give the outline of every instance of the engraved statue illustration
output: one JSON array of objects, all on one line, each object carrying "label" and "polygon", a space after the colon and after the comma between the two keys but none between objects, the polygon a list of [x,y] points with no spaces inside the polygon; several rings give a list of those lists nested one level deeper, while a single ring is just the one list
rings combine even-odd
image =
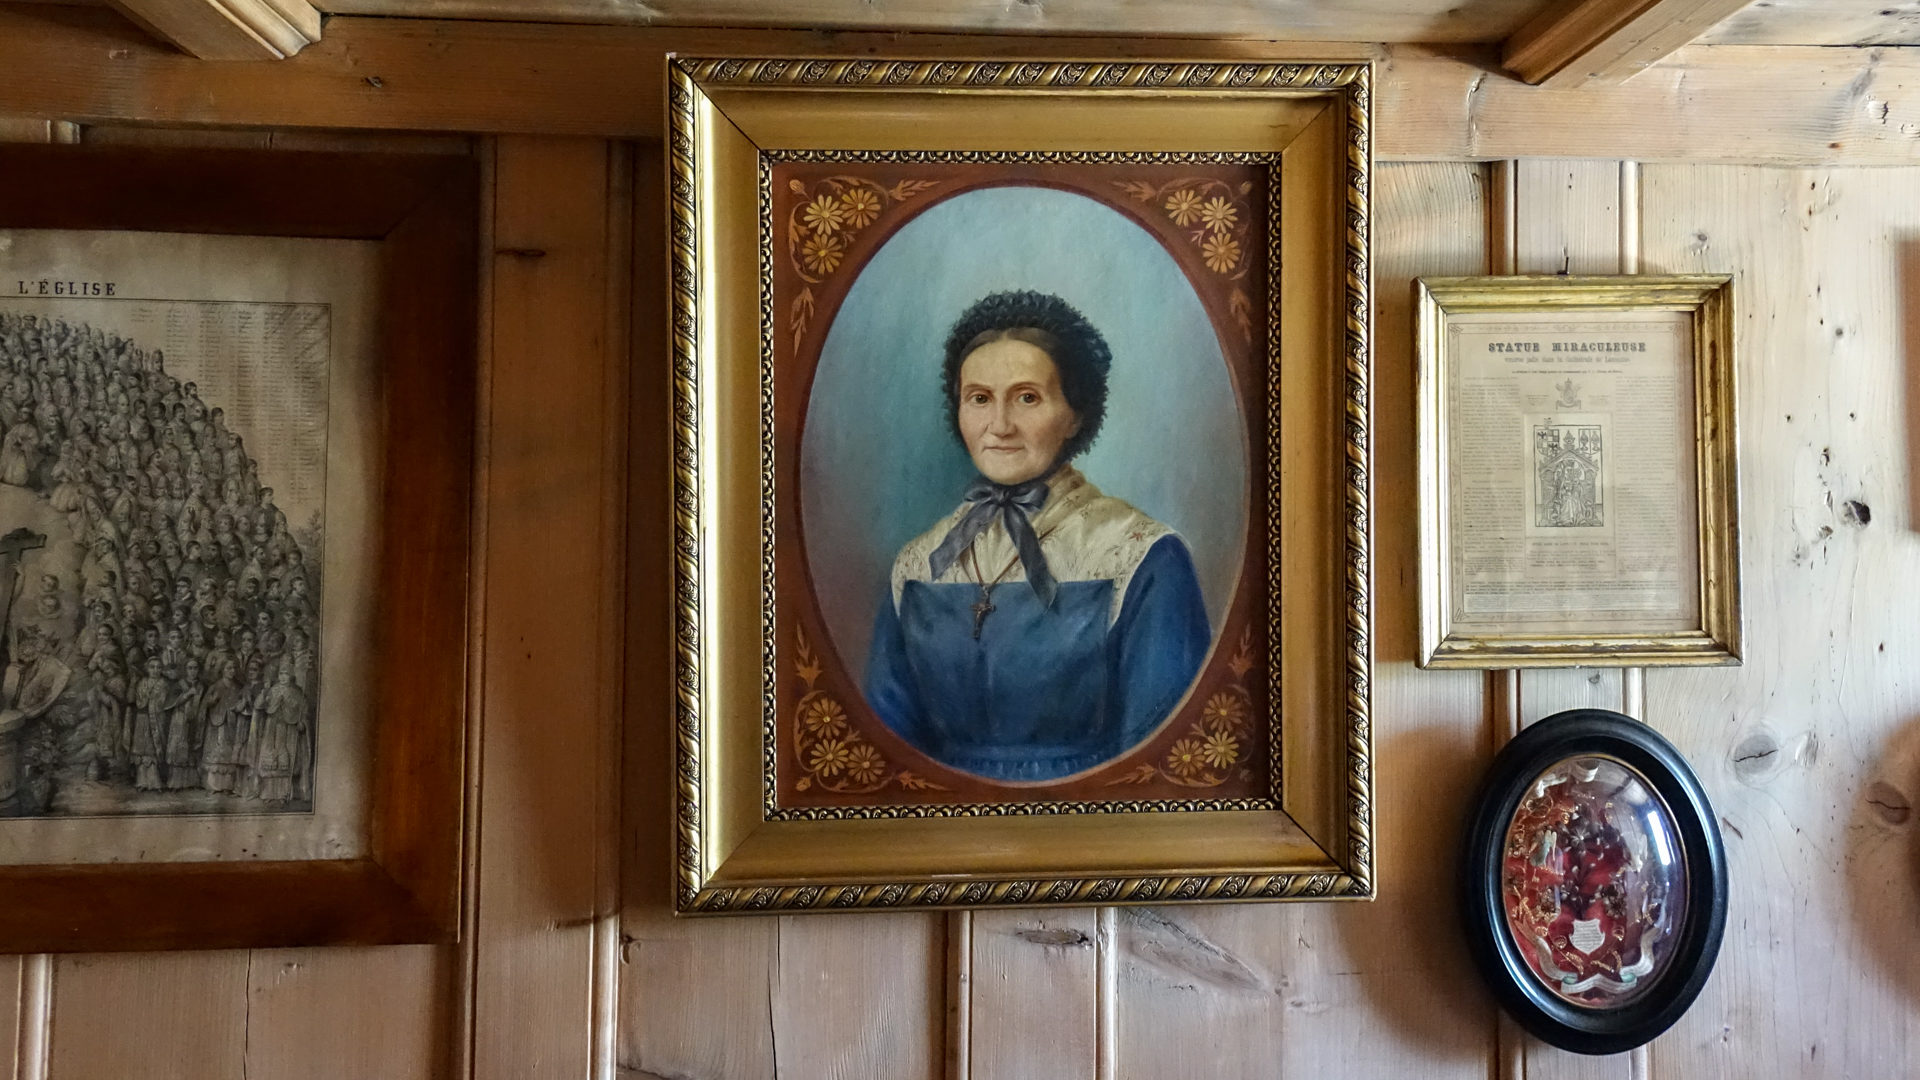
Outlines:
[{"label": "engraved statue illustration", "polygon": [[[323,522],[319,510],[292,524],[262,479],[252,411],[236,408],[236,421],[168,370],[164,353],[87,323],[0,311],[0,680],[0,817],[295,812],[312,809]],[[300,331],[317,345],[324,375],[325,325]],[[312,408],[325,409],[324,377]]]},{"label": "engraved statue illustration", "polygon": [[1605,524],[1602,482],[1603,429],[1599,425],[1548,423],[1534,425],[1535,527],[1597,527]]},{"label": "engraved statue illustration", "polygon": [[1189,548],[1173,530],[1122,500],[1104,494],[1072,464],[1102,430],[1112,355],[1101,333],[1062,298],[1029,290],[990,294],[964,311],[947,336],[941,374],[948,431],[964,446],[978,474],[966,487],[959,506],[901,549],[893,565],[890,592],[880,603],[865,680],[867,698],[887,727],[941,763],[996,781],[1054,780],[1108,761],[1145,739],[1179,702],[1201,668],[1212,634]]}]

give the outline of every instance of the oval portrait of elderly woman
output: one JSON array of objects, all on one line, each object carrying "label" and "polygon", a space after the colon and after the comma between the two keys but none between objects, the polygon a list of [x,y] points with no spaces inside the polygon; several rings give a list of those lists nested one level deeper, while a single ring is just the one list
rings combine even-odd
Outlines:
[{"label": "oval portrait of elderly woman", "polygon": [[[1217,238],[1197,212],[1185,224],[1164,209],[1172,195],[1139,200],[1166,228],[1153,232],[1124,203],[1054,186],[1004,183],[930,197],[859,266],[825,331],[800,425],[798,513],[811,591],[833,653],[886,742],[898,740],[955,778],[990,785],[1062,784],[1114,765],[1157,738],[1189,701],[1220,640],[1247,562],[1250,439],[1220,323],[1175,255],[1184,232]],[[1222,767],[1247,736],[1196,722],[1191,754],[1201,766],[1209,744]],[[1164,775],[1180,753],[1160,749],[1138,775]],[[1223,694],[1217,709],[1248,711]],[[1196,240],[1191,265],[1206,265]]]}]

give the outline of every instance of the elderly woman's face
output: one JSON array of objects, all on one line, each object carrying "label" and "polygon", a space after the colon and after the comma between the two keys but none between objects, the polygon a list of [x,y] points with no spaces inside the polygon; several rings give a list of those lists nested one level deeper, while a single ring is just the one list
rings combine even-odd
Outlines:
[{"label": "elderly woman's face", "polygon": [[1042,475],[1055,461],[1063,445],[1078,431],[1081,423],[1062,393],[1057,366],[1045,350],[1025,341],[1002,339],[981,346],[963,360],[959,377],[958,426],[975,467],[988,479],[1001,484],[1018,484]]}]

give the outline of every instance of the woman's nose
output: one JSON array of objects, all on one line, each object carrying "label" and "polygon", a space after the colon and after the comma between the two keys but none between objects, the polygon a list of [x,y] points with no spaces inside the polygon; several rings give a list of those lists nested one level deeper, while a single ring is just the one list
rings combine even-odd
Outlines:
[{"label": "woman's nose", "polygon": [[999,436],[1010,435],[1014,433],[1014,425],[1012,421],[1011,410],[1005,403],[994,405],[991,411],[989,425],[989,433]]}]

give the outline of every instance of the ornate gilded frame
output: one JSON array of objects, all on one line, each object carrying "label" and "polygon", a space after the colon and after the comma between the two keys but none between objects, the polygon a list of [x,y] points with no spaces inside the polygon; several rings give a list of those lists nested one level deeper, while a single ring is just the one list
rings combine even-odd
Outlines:
[{"label": "ornate gilded frame", "polygon": [[[1491,668],[1566,666],[1690,666],[1739,664],[1742,646],[1733,286],[1727,275],[1574,277],[1542,275],[1419,279],[1415,284],[1420,476],[1421,624],[1420,667]],[[1450,425],[1447,396],[1451,368],[1446,348],[1449,320],[1459,315],[1496,313],[1520,322],[1548,323],[1589,313],[1684,312],[1691,324],[1694,475],[1700,625],[1696,629],[1574,634],[1523,631],[1471,634],[1456,629],[1449,603],[1450,546],[1446,454]]]},{"label": "ornate gilded frame", "polygon": [[[668,78],[674,446],[677,911],[684,913],[1370,898],[1374,895],[1371,700],[1371,287],[1369,257],[1370,66],[1358,63],[1033,62],[672,58]],[[1264,662],[1276,693],[1275,798],[1258,807],[1168,810],[1153,802],[1051,806],[1046,813],[999,815],[964,807],[913,815],[771,815],[764,799],[774,765],[764,721],[782,645],[772,632],[774,475],[766,423],[771,301],[762,279],[762,155],[811,152],[1066,156],[1077,154],[1265,154],[1274,157],[1281,195],[1269,209],[1270,264],[1266,407],[1274,433],[1258,468],[1268,484],[1269,595],[1276,642]]]}]

